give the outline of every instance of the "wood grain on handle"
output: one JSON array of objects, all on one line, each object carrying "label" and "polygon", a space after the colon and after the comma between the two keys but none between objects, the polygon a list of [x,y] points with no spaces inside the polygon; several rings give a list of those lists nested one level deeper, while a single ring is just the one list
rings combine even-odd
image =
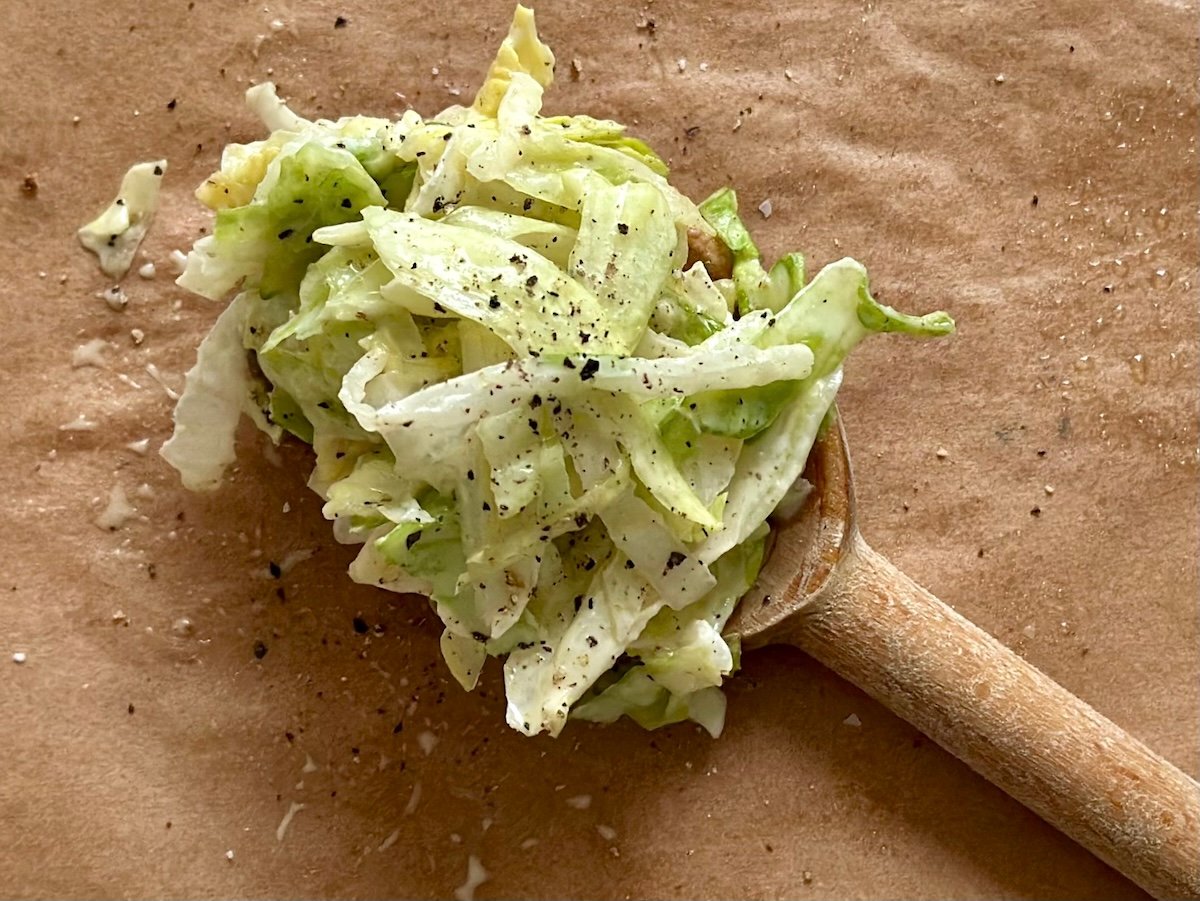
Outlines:
[{"label": "wood grain on handle", "polygon": [[855,534],[828,585],[785,625],[780,637],[795,644],[901,716],[988,779],[1159,899],[1200,899],[1200,785],[993,638],[911,581]]}]

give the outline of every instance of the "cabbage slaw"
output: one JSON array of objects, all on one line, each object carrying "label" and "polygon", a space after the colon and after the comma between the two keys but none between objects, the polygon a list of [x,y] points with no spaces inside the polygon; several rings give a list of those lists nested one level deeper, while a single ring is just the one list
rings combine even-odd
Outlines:
[{"label": "cabbage slaw", "polygon": [[[195,243],[178,284],[215,301],[236,293],[200,347],[162,454],[192,490],[214,490],[234,457],[234,431],[243,414],[278,441],[286,432],[312,445],[317,460],[308,484],[322,496],[337,540],[362,545],[349,573],[357,582],[428,597],[443,625],[441,649],[453,677],[471,690],[488,657],[503,657],[508,724],[526,734],[559,733],[569,717],[608,722],[625,714],[649,728],[690,719],[719,735],[726,710],[721,684],[738,666],[739,648],[721,630],[760,568],[771,515],[790,495],[837,392],[844,356],[872,331],[941,336],[954,328],[948,315],[905,316],[871,298],[865,268],[850,258],[828,265],[809,280],[799,253],[766,269],[727,188],[697,206],[669,184],[665,163],[615,121],[539,114],[555,58],[537,34],[532,12],[521,6],[472,106],[452,106],[426,120],[410,109],[397,120],[362,117],[309,121],[289,109],[268,84],[250,89],[247,99],[272,132],[264,141],[226,147],[220,168],[196,193],[217,215],[213,233]],[[733,254],[731,279],[689,260],[689,234],[717,237]]]}]

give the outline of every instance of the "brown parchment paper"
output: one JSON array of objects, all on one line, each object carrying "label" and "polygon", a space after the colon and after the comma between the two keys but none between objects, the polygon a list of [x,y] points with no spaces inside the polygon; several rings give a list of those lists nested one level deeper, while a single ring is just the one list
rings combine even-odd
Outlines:
[{"label": "brown parchment paper", "polygon": [[[861,694],[792,649],[752,652],[730,686],[727,732],[716,742],[689,725],[647,734],[631,724],[570,726],[560,739],[525,739],[506,729],[497,668],[468,696],[451,682],[437,656],[437,631],[419,603],[353,585],[343,573],[353,551],[336,545],[304,481],[309,461],[295,445],[264,457],[262,439],[245,430],[240,464],[220,493],[188,495],[153,451],[169,433],[170,399],[146,367],[175,389],[218,308],[173,286],[167,257],[209,227],[190,190],[215,167],[222,143],[261,135],[240,97],[251,81],[272,78],[304,115],[427,113],[472,94],[511,15],[510,3],[80,1],[28,4],[0,2],[0,188],[3,466],[0,478],[0,895],[19,897],[451,897],[474,854],[490,875],[479,898],[1136,898],[1139,891]],[[1196,5],[1167,2],[1009,4],[913,2],[542,2],[539,25],[561,61],[547,109],[621,118],[670,158],[678,184],[695,196],[732,183],[766,252],[804,248],[814,267],[850,253],[867,263],[880,298],[907,309],[949,308],[960,324],[954,339],[928,344],[878,338],[853,356],[840,402],[856,462],[864,533],[905,571],[1194,776],[1200,768],[1197,712]],[[109,201],[129,163],[165,156],[170,162],[162,208],[142,251],[160,275],[124,280],[128,309],[114,313],[95,295],[109,285],[73,233]],[[118,484],[139,512],[122,530],[102,531],[94,519]],[[72,368],[72,350],[95,337],[109,341],[105,368]],[[96,430],[61,430],[82,414]],[[125,447],[148,437],[148,455]],[[273,579],[268,562],[292,564]]]}]

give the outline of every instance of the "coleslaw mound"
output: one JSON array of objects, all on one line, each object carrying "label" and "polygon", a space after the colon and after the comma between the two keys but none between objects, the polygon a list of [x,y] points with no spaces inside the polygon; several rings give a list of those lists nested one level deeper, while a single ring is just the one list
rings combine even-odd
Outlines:
[{"label": "coleslaw mound", "polygon": [[[194,244],[179,284],[214,301],[234,295],[200,346],[162,453],[191,489],[212,490],[234,458],[234,433],[243,413],[277,441],[287,432],[311,445],[317,458],[310,479],[338,541],[362,545],[349,573],[357,582],[428,597],[444,627],[440,646],[453,676],[469,691],[489,656],[503,657],[508,724],[526,734],[559,733],[569,717],[607,722],[626,714],[648,729],[691,718],[718,736],[724,721],[723,679],[738,667],[739,648],[721,630],[760,569],[771,513],[795,501],[805,460],[838,389],[844,356],[872,331],[937,337],[954,329],[946,313],[906,316],[872,299],[864,266],[845,258],[808,277],[799,253],[766,269],[727,188],[697,205],[670,185],[664,161],[615,121],[539,114],[555,58],[537,36],[532,11],[520,7],[472,106],[451,106],[429,119],[407,110],[398,120],[362,117],[309,121],[287,108],[270,83],[251,88],[247,99],[272,133],[263,141],[225,147],[220,168],[196,192],[217,215],[213,233]],[[733,276],[689,257],[689,236],[728,247]]]}]

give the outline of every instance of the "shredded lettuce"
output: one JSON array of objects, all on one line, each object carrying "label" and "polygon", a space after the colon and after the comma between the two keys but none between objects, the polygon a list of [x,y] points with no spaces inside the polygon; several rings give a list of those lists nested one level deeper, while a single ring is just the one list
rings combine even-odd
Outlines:
[{"label": "shredded lettuce", "polygon": [[[190,489],[213,490],[234,458],[234,431],[243,412],[278,441],[286,433],[312,445],[316,459],[310,482],[339,541],[360,546],[349,576],[390,591],[425,594],[442,624],[441,649],[452,676],[469,691],[491,657],[502,657],[508,723],[519,732],[557,734],[571,717],[604,722],[628,715],[648,729],[692,719],[717,736],[725,719],[722,681],[737,669],[740,649],[722,630],[760,569],[773,512],[796,507],[805,459],[835,399],[846,355],[869,333],[896,331],[930,338],[953,330],[948,315],[904,315],[872,299],[864,267],[846,258],[809,277],[800,253],[766,268],[727,188],[697,206],[671,185],[662,159],[618,123],[581,116],[541,116],[542,98],[552,82],[554,56],[538,37],[532,12],[520,7],[474,102],[424,118],[411,110],[395,121],[363,117],[309,121],[288,108],[269,84],[250,89],[247,100],[272,133],[262,141],[225,148],[221,166],[196,193],[216,214],[216,229],[194,246],[179,284],[215,301],[237,292],[202,344],[175,412],[175,433],[161,451]],[[733,254],[733,278],[714,278],[703,260],[688,267],[689,233],[720,237]]]}]

